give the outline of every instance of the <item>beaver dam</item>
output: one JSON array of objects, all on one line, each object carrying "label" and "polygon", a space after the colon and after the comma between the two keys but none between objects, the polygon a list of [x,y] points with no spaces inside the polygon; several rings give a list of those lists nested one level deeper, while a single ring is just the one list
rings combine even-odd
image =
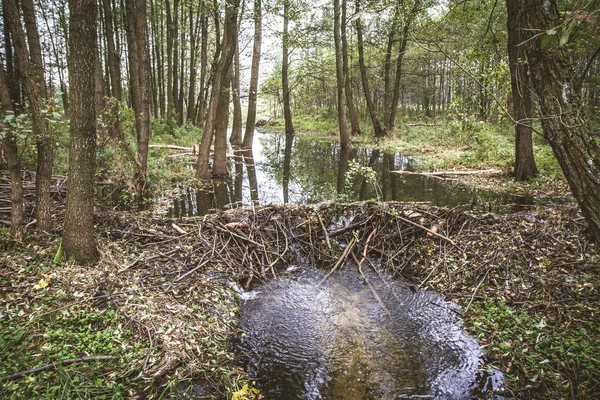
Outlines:
[{"label": "beaver dam", "polygon": [[[452,398],[553,398],[553,393],[564,393],[565,387],[578,398],[593,398],[598,396],[598,308],[598,248],[587,240],[584,221],[573,207],[534,210],[510,215],[472,214],[460,210],[374,202],[346,204],[328,203],[312,206],[269,206],[230,210],[200,217],[176,219],[156,218],[152,214],[104,212],[98,220],[102,261],[93,269],[68,264],[53,270],[19,274],[24,258],[7,258],[2,283],[6,300],[2,300],[3,315],[28,327],[30,336],[47,342],[42,323],[50,318],[67,318],[81,310],[115,314],[115,323],[93,329],[108,329],[120,344],[105,353],[117,357],[96,362],[94,372],[109,375],[130,389],[129,394],[178,398],[280,398],[333,399]],[[3,360],[2,376],[27,369],[33,365],[11,359]],[[18,288],[38,283],[41,277],[49,282],[44,290],[24,292]],[[48,297],[59,300],[49,311],[39,308]],[[3,386],[10,393],[10,379]]]}]

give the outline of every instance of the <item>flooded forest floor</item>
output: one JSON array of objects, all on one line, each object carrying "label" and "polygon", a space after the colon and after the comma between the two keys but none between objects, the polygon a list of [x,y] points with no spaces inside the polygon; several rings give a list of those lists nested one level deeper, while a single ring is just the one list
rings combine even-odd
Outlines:
[{"label": "flooded forest floor", "polygon": [[251,398],[257,395],[232,344],[239,340],[238,313],[240,292],[256,283],[275,278],[290,265],[312,265],[329,271],[333,268],[368,268],[376,261],[415,290],[433,290],[462,306],[465,327],[487,352],[488,369],[500,371],[506,376],[501,396],[542,399],[599,398],[600,341],[599,247],[590,241],[584,220],[572,204],[500,216],[433,207],[408,206],[397,203],[360,202],[351,204],[327,203],[311,206],[264,206],[232,210],[191,218],[170,219],[143,212],[102,211],[97,213],[97,236],[102,258],[96,267],[83,267],[61,260],[59,235],[27,235],[18,246],[5,237],[1,238],[0,304],[0,393],[10,398],[56,398],[73,393],[81,397],[140,398]]}]

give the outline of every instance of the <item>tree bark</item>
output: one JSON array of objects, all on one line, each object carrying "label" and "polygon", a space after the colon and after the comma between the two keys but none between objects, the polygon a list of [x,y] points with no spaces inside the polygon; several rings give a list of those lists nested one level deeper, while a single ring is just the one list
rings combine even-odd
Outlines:
[{"label": "tree bark", "polygon": [[[36,207],[37,229],[41,231],[48,231],[52,228],[51,211],[51,201],[49,188],[51,184],[53,157],[53,142],[48,129],[47,123],[41,111],[45,101],[45,83],[42,66],[29,58],[29,52],[26,44],[25,35],[17,6],[16,0],[5,0],[7,19],[11,21],[9,25],[11,31],[18,67],[29,103],[29,108],[32,119],[33,130],[36,137],[37,157],[36,190]],[[37,27],[29,21],[27,27],[37,31]],[[41,59],[41,52],[36,49],[33,53],[39,53]]]},{"label": "tree bark", "polygon": [[217,118],[214,135],[215,141],[213,171],[212,175],[216,178],[223,178],[228,176],[226,152],[227,148],[227,131],[231,82],[231,71],[233,62],[233,58],[237,48],[238,22],[237,22],[240,0],[227,0],[226,4],[223,41],[224,43],[218,70],[221,75],[219,87],[215,87],[213,91],[219,98],[216,112]]},{"label": "tree bark", "polygon": [[236,50],[233,58],[232,79],[233,117],[232,130],[230,138],[230,142],[232,145],[239,146],[242,144],[242,114],[240,96],[240,68],[239,45],[239,40],[236,35],[235,42],[236,40]]},{"label": "tree bark", "polygon": [[[231,73],[230,69],[235,49],[235,35],[237,35],[237,13],[240,0],[229,0],[226,4],[226,12],[223,38],[223,42],[217,50],[219,56],[214,73],[210,100],[206,116],[206,120],[203,131],[203,136],[199,148],[196,166],[196,177],[200,180],[210,180],[209,160],[211,143],[215,139],[215,149],[213,169],[213,176],[218,177],[227,176],[226,151],[226,124],[223,132],[223,118],[219,121],[217,116],[228,113],[230,83]],[[217,132],[217,125],[220,126]]]},{"label": "tree bark", "polygon": [[[552,43],[543,43],[547,34],[536,34],[540,32],[549,32],[553,27],[562,26],[563,22],[560,17],[555,0],[529,0],[518,3],[519,12],[523,12],[524,20],[523,31],[527,33],[527,53],[533,85],[538,96],[539,110],[544,136],[550,144],[591,231],[596,240],[600,242],[600,147],[597,136],[593,135],[583,112],[583,102],[577,88],[578,77],[573,75],[574,65],[566,53],[567,49],[558,45],[556,37]],[[515,4],[506,3],[510,6]]]},{"label": "tree bark", "polygon": [[518,4],[521,0],[506,0],[508,37],[508,50],[513,106],[513,118],[516,122],[515,127],[515,160],[514,173],[516,181],[524,181],[538,173],[534,157],[531,120],[532,114],[532,104],[530,88],[529,68],[521,44],[524,38],[523,29],[523,19],[522,10],[519,10]]},{"label": "tree bark", "polygon": [[82,264],[90,264],[96,262],[99,256],[94,237],[94,190],[96,131],[96,117],[94,97],[89,95],[95,91],[95,72],[97,63],[96,0],[69,0],[70,21],[69,26],[70,36],[69,45],[70,49],[68,62],[69,70],[69,82],[71,91],[70,139],[67,199],[64,225],[63,246],[66,256]]},{"label": "tree bark", "polygon": [[335,56],[336,64],[337,96],[338,118],[338,123],[340,134],[340,141],[342,148],[350,148],[351,146],[350,136],[348,131],[346,113],[346,104],[344,91],[345,79],[342,63],[342,48],[340,34],[340,19],[341,15],[340,0],[333,0],[334,18],[334,34]]},{"label": "tree bark", "polygon": [[282,48],[282,88],[283,106],[285,126],[285,131],[286,135],[294,135],[294,129],[290,101],[289,76],[289,0],[284,0],[283,10],[283,25]]},{"label": "tree bark", "polygon": [[150,119],[150,93],[148,47],[148,41],[146,27],[146,0],[126,0],[127,18],[127,33],[130,57],[130,71],[132,87],[138,149],[137,150],[137,159],[138,169],[136,181],[138,196],[140,201],[144,196],[147,173],[147,167],[148,147],[151,134]]},{"label": "tree bark", "polygon": [[[23,194],[21,174],[21,165],[16,138],[13,133],[11,128],[7,128],[6,125],[1,128],[5,131],[4,143],[11,186],[11,225],[10,232],[16,240],[20,240],[23,227]],[[10,91],[4,71],[0,67],[0,100],[4,116],[10,115],[14,115],[14,111]]]},{"label": "tree bark", "polygon": [[114,39],[113,16],[111,2],[110,0],[103,0],[104,16],[105,22],[104,24],[106,40],[107,40],[107,51],[109,68],[111,87],[111,95],[121,102],[122,98],[122,91],[120,67],[119,56],[115,49]]},{"label": "tree bark", "polygon": [[206,82],[208,58],[207,52],[208,44],[208,17],[205,2],[202,3],[201,30],[200,61],[200,84],[198,96],[198,108],[195,114],[195,119],[194,121],[196,125],[202,125],[205,117],[206,103]]},{"label": "tree bark", "polygon": [[360,134],[360,128],[355,106],[354,103],[352,88],[349,71],[348,51],[347,30],[347,0],[342,0],[341,7],[341,36],[342,50],[341,48],[342,56],[342,69],[344,77],[344,90],[346,98],[346,103],[348,110],[348,118],[350,119],[351,131],[352,135]]},{"label": "tree bark", "polygon": [[[364,45],[362,29],[361,18],[357,18],[355,22],[357,33],[357,43],[359,58],[359,64],[361,75],[361,79],[367,107],[374,131],[374,136],[378,138],[385,136],[385,132],[382,128],[380,123],[377,117],[371,95],[365,63],[364,58]],[[360,12],[360,0],[355,0],[355,12],[358,16]]]},{"label": "tree bark", "polygon": [[388,118],[385,122],[386,126],[386,131],[391,132],[395,129],[395,121],[400,95],[400,86],[402,75],[403,60],[407,44],[409,31],[412,23],[416,16],[421,5],[422,0],[414,0],[413,6],[409,13],[405,18],[405,23],[403,27],[402,36],[399,44],[396,62],[396,72],[394,82],[394,89],[388,112]]},{"label": "tree bark", "polygon": [[262,33],[262,9],[261,0],[254,0],[254,28],[253,49],[250,82],[249,93],[247,117],[244,137],[242,147],[251,149],[254,135],[256,120],[258,85],[259,71],[261,55]]}]

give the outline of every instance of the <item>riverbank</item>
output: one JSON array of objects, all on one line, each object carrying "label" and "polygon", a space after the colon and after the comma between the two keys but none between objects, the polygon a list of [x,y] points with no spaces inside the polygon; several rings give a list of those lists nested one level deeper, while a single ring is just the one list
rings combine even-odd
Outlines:
[{"label": "riverbank", "polygon": [[[93,269],[61,261],[59,236],[26,236],[21,244],[11,243],[5,235],[0,242],[2,250],[0,341],[0,377],[20,372],[24,374],[0,384],[9,398],[57,398],[63,393],[114,398],[177,396],[193,392],[201,399],[207,393],[220,398],[251,398],[251,389],[242,390],[249,380],[230,343],[238,334],[236,285],[245,286],[276,276],[282,268],[309,259],[313,265],[329,269],[340,259],[342,268],[356,268],[341,244],[355,240],[355,255],[360,260],[364,250],[416,290],[433,290],[462,305],[466,328],[486,350],[490,368],[505,373],[504,395],[535,399],[598,397],[599,340],[598,295],[600,256],[597,245],[588,240],[583,219],[574,207],[546,208],[504,216],[478,215],[438,208],[410,208],[393,203],[331,204],[310,206],[272,206],[226,211],[197,218],[169,219],[142,213],[102,212],[97,215],[97,236],[103,259]],[[43,372],[27,371],[40,366],[50,366]],[[71,365],[60,364],[65,360],[75,360]]]}]

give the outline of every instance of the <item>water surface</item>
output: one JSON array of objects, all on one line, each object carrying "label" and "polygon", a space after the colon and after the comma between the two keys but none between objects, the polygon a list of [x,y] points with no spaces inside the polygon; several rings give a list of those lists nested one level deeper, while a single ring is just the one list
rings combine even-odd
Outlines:
[{"label": "water surface", "polygon": [[211,210],[255,204],[312,204],[337,198],[349,201],[376,199],[382,201],[395,201],[453,207],[462,205],[484,211],[505,212],[514,212],[545,201],[527,196],[518,196],[490,190],[478,189],[461,184],[456,180],[434,178],[416,174],[402,175],[390,173],[397,170],[416,171],[418,167],[416,160],[399,153],[384,152],[378,149],[358,148],[349,151],[341,150],[339,143],[318,140],[308,137],[286,138],[285,134],[256,132],[252,151],[232,152],[229,161],[232,178],[229,182],[216,183],[211,192],[199,191],[192,188],[182,188],[183,195],[174,201],[167,214],[173,217],[203,215]]},{"label": "water surface", "polygon": [[242,349],[249,358],[249,372],[252,379],[257,379],[269,399],[387,399],[410,398],[461,399],[468,396],[476,381],[482,353],[476,341],[462,330],[459,307],[434,293],[426,291],[414,291],[407,286],[394,281],[386,274],[364,267],[362,276],[355,268],[345,267],[324,280],[325,272],[310,268],[299,269],[283,278],[270,281],[246,295],[241,307]]}]

